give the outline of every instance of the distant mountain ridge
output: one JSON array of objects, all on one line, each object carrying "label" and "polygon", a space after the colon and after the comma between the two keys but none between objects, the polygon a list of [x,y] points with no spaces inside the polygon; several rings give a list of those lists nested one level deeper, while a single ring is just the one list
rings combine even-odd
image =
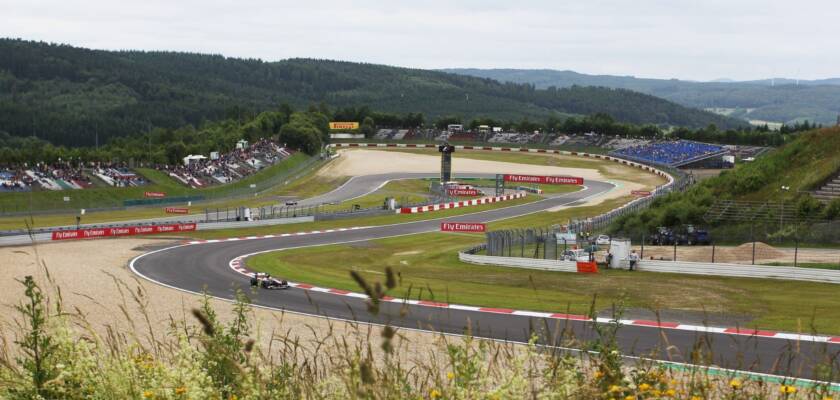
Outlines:
[{"label": "distant mountain ridge", "polygon": [[376,111],[396,113],[424,113],[427,123],[443,116],[456,115],[464,118],[487,117],[502,120],[538,119],[605,113],[622,122],[697,127],[714,124],[721,128],[738,127],[742,121],[687,107],[653,96],[632,91],[592,87],[557,89],[537,89],[531,84],[514,84],[435,71],[326,60],[291,59],[274,62],[192,53],[90,50],[71,46],[11,39],[0,39],[0,129],[19,136],[35,135],[59,144],[74,145],[93,145],[97,137],[102,143],[111,137],[128,135],[157,127],[172,128],[226,118],[235,118],[244,110],[257,112],[276,108],[285,102],[299,108],[324,103],[332,108],[366,106]]},{"label": "distant mountain ridge", "polygon": [[441,71],[497,80],[501,82],[534,84],[537,88],[581,86],[597,86],[626,89],[654,95],[686,106],[704,109],[727,109],[728,115],[746,120],[761,120],[788,123],[805,120],[833,126],[840,111],[840,78],[835,78],[816,80],[768,79],[740,82],[699,82],[671,79],[638,78],[631,76],[589,75],[567,70],[531,69],[445,69]]}]

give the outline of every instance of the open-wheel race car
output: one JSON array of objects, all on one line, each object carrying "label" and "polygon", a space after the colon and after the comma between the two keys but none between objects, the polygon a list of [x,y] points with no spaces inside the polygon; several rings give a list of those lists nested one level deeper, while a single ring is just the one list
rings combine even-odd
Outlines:
[{"label": "open-wheel race car", "polygon": [[271,277],[269,274],[261,273],[255,273],[250,280],[250,284],[252,287],[256,287],[264,289],[274,290],[279,289],[286,289],[291,288],[286,280],[282,280]]}]

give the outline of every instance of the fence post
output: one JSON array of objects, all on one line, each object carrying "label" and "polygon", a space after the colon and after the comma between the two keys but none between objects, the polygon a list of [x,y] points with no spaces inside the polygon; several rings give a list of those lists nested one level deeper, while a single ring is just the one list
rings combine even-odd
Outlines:
[{"label": "fence post", "polygon": [[751,234],[752,248],[752,265],[756,264],[755,263],[755,256],[756,244],[754,234],[754,224],[751,224],[751,228],[750,232]]},{"label": "fence post", "polygon": [[677,241],[675,238],[674,242],[673,253],[673,261],[677,261]]},{"label": "fence post", "polygon": [[714,243],[712,243],[712,253],[711,262],[714,263],[715,263],[715,250],[716,248]]},{"label": "fence post", "polygon": [[799,235],[795,234],[795,244],[794,263],[794,267],[797,267],[798,265],[798,245],[799,243],[798,236]]},{"label": "fence post", "polygon": [[644,230],[641,235],[641,246],[640,259],[643,259],[644,257],[644,251],[645,239],[645,235]]}]

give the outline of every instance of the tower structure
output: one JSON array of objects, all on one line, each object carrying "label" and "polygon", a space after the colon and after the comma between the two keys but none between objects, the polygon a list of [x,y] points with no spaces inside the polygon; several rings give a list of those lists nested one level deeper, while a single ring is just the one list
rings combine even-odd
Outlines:
[{"label": "tower structure", "polygon": [[452,155],[455,151],[455,147],[451,145],[447,142],[443,144],[438,146],[438,149],[441,154],[441,166],[440,183],[442,187],[448,182],[452,181],[451,168],[451,163]]}]

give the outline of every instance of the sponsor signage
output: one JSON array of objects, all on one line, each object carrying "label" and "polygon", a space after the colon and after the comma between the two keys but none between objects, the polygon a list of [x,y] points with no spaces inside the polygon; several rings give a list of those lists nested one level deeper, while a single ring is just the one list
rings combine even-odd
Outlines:
[{"label": "sponsor signage", "polygon": [[146,191],[145,193],[144,191],[144,196],[148,198],[162,198],[166,196],[167,195],[163,192],[154,192]]},{"label": "sponsor signage", "polygon": [[649,191],[638,190],[634,190],[630,193],[634,196],[642,197],[646,197],[651,195],[651,192]]},{"label": "sponsor signage", "polygon": [[457,188],[453,188],[447,190],[448,195],[453,196],[479,196],[483,194],[480,191],[476,189]]},{"label": "sponsor signage", "polygon": [[442,222],[440,228],[441,231],[448,232],[461,232],[482,233],[486,231],[486,224],[480,223],[458,222]]},{"label": "sponsor signage", "polygon": [[178,207],[165,207],[164,210],[166,213],[173,214],[186,214],[190,213],[188,208]]},{"label": "sponsor signage", "polygon": [[330,122],[328,127],[332,130],[354,130],[359,128],[359,123],[357,122]]},{"label": "sponsor signage", "polygon": [[582,177],[558,176],[544,176],[522,175],[504,174],[504,181],[509,182],[521,183],[542,184],[576,185],[583,185],[584,181]]},{"label": "sponsor signage", "polygon": [[194,222],[189,224],[176,224],[148,226],[119,227],[115,228],[99,228],[72,230],[56,231],[52,232],[52,240],[67,240],[82,239],[102,237],[127,236],[145,234],[174,232],[195,231],[197,226]]}]

